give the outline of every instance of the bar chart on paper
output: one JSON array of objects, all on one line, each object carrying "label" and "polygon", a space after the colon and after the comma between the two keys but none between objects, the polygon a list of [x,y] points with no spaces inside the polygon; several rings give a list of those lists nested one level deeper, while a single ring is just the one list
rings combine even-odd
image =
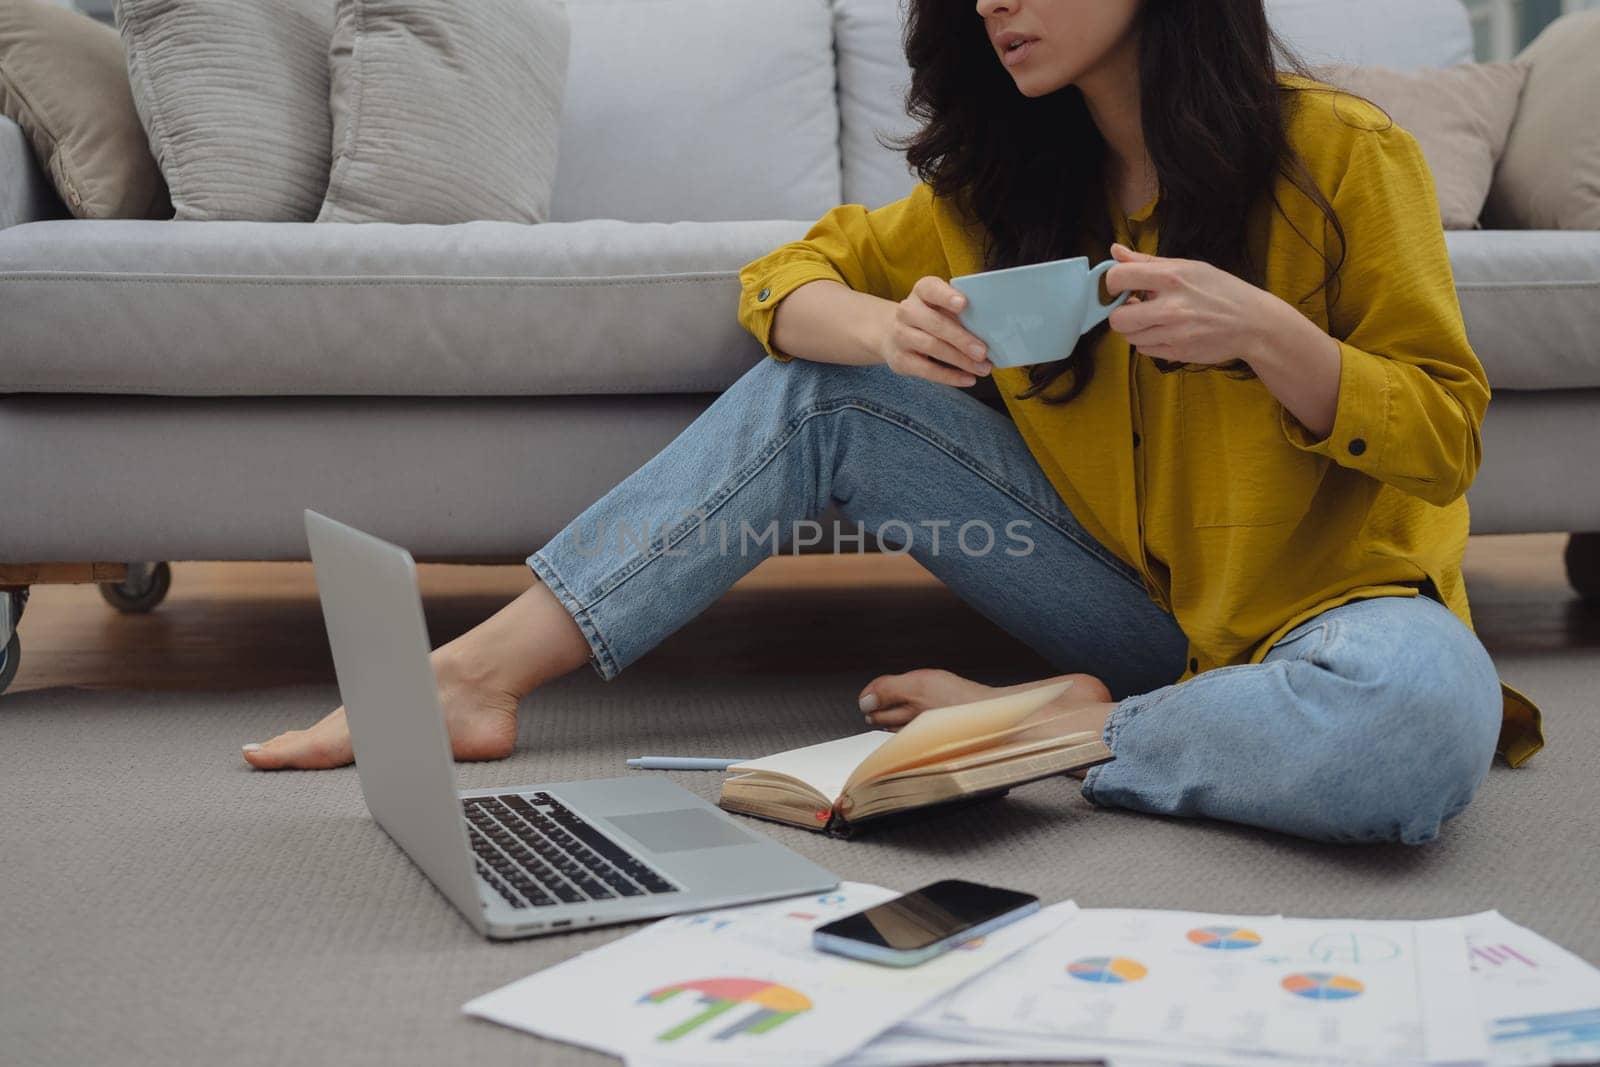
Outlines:
[{"label": "bar chart on paper", "polygon": [[754,1063],[783,1067],[835,1062],[934,1001],[1054,930],[1076,910],[1069,904],[1053,906],[912,969],[889,968],[815,951],[812,942],[814,928],[842,914],[877,905],[898,895],[884,887],[846,882],[836,892],[671,917],[477,998],[462,1007],[467,1013],[546,1037],[605,1051],[636,1064],[741,1067]]},{"label": "bar chart on paper", "polygon": [[1468,953],[1496,1067],[1551,1062],[1576,1063],[1600,1061],[1600,971],[1558,945],[1492,911],[1466,919]]},{"label": "bar chart on paper", "polygon": [[686,1020],[658,1035],[657,1041],[673,1041],[741,1007],[752,1009],[712,1035],[714,1040],[725,1040],[742,1034],[757,1035],[771,1032],[787,1021],[812,1008],[814,1004],[808,997],[789,987],[765,980],[745,978],[715,978],[681,982],[655,989],[643,996],[639,1003],[658,1004],[691,1000],[699,1010]]}]

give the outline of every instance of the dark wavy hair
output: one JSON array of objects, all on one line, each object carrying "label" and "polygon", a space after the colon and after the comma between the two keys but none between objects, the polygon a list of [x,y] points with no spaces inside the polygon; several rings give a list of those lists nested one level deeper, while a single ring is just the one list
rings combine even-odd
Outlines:
[{"label": "dark wavy hair", "polygon": [[[1325,278],[1306,298],[1325,288],[1334,300],[1346,237],[1336,214],[1287,140],[1286,124],[1299,92],[1330,90],[1280,83],[1281,72],[1315,78],[1305,64],[1269,27],[1262,0],[1145,0],[1139,16],[1139,75],[1144,140],[1159,181],[1159,256],[1203,260],[1260,287],[1264,265],[1252,262],[1246,227],[1254,204],[1273,193],[1274,176],[1284,175],[1323,211],[1338,239],[1338,256],[1324,254]],[[913,135],[880,144],[906,154],[908,165],[939,196],[950,200],[985,233],[984,270],[1079,256],[1086,235],[1107,251],[1114,234],[1103,194],[1108,149],[1076,85],[1033,99],[1022,94],[1000,62],[971,0],[909,0],[902,45],[912,73],[905,99],[908,113],[922,124]],[[1032,398],[1069,371],[1073,378],[1065,392],[1041,400],[1065,404],[1084,390],[1094,373],[1091,351],[1110,326],[1103,322],[1084,335],[1067,357],[1029,367],[1030,387],[1016,399]],[[1249,367],[1237,360],[1217,366],[1225,372],[1251,377]]]}]

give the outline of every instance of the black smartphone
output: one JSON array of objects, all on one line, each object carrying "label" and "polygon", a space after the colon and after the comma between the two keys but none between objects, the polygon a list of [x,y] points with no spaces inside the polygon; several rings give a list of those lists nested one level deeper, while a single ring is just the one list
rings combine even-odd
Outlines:
[{"label": "black smartphone", "polygon": [[1039,910],[1040,900],[1032,894],[959,880],[943,880],[816,928],[812,942],[817,949],[871,962],[897,966],[915,965]]}]

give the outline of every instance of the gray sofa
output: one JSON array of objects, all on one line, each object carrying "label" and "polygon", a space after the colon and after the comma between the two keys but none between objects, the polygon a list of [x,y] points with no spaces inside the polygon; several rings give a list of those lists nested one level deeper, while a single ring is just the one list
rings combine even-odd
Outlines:
[{"label": "gray sofa", "polygon": [[[762,353],[734,319],[741,265],[792,239],[839,202],[877,207],[906,195],[915,179],[875,135],[908,132],[897,0],[651,0],[569,0],[573,37],[551,221],[534,227],[485,222],[448,226],[66,220],[16,127],[0,119],[0,582],[0,635],[7,638],[26,584],[54,580],[98,581],[119,608],[147,611],[165,590],[155,561],[306,559],[300,510],[311,506],[410,547],[420,560],[519,561],[680,431]],[[1485,427],[1485,459],[1470,496],[1475,532],[1600,531],[1600,484],[1591,459],[1600,442],[1600,233],[1470,231],[1447,235],[1470,336],[1496,390]],[[1446,65],[1471,58],[1471,29],[1458,0],[1270,0],[1273,21],[1309,58],[1402,66]],[[1568,555],[1594,595],[1595,535],[1584,535]]]}]

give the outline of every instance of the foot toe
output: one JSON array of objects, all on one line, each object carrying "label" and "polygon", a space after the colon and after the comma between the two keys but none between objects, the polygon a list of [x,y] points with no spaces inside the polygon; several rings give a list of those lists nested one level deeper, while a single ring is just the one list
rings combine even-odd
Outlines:
[{"label": "foot toe", "polygon": [[871,681],[861,692],[863,712],[880,711],[904,704],[916,704],[924,702],[930,695],[929,690],[934,682],[954,678],[948,672],[925,668],[902,673],[881,675]]},{"label": "foot toe", "polygon": [[283,734],[266,742],[243,745],[242,754],[245,761],[258,769],[268,770],[277,769],[283,765],[281,761],[281,743]]},{"label": "foot toe", "polygon": [[310,730],[288,731],[253,749],[247,747],[243,752],[244,759],[254,767],[265,770],[288,769],[327,769],[346,765],[353,760],[347,731],[336,736],[331,730],[315,728]]},{"label": "foot toe", "polygon": [[1073,674],[1069,676],[1073,682],[1067,694],[1072,702],[1097,703],[1108,703],[1114,699],[1104,683],[1097,677],[1087,674]]},{"label": "foot toe", "polygon": [[864,717],[867,725],[874,729],[885,729],[896,730],[908,723],[925,709],[905,704],[900,704],[884,710],[871,713]]}]

